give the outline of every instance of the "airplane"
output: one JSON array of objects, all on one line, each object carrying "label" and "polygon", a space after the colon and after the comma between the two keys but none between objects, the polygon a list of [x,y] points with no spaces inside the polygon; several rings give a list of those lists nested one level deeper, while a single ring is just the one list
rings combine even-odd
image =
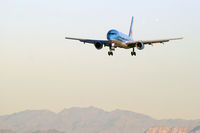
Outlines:
[{"label": "airplane", "polygon": [[99,40],[87,39],[75,38],[69,37],[65,37],[65,39],[76,40],[77,40],[84,43],[94,44],[95,48],[98,50],[102,49],[103,47],[108,46],[109,48],[108,54],[109,56],[113,56],[113,51],[117,48],[131,49],[132,47],[133,51],[131,53],[132,56],[136,56],[135,48],[137,48],[139,50],[143,50],[145,47],[145,45],[149,45],[160,44],[160,43],[165,44],[163,43],[168,42],[171,40],[176,40],[183,39],[183,37],[177,38],[164,39],[156,40],[141,40],[135,41],[133,38],[133,33],[132,26],[133,28],[134,17],[132,17],[129,33],[128,35],[124,34],[125,33],[120,32],[117,30],[113,29],[109,31],[108,30],[107,36],[107,40]]}]

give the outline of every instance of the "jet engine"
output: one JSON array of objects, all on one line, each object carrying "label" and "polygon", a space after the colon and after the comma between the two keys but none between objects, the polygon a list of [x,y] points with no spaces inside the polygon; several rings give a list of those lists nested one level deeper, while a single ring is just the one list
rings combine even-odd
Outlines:
[{"label": "jet engine", "polygon": [[143,50],[144,49],[144,45],[143,42],[137,42],[136,44],[136,48],[139,50]]},{"label": "jet engine", "polygon": [[101,42],[97,42],[94,44],[96,49],[99,50],[103,48],[103,44]]}]

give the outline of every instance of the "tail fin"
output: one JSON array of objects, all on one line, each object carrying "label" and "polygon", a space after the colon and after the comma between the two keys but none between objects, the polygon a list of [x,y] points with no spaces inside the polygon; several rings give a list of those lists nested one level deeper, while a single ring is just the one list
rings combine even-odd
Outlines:
[{"label": "tail fin", "polygon": [[132,38],[133,38],[133,34],[132,30],[134,17],[132,17],[130,29],[129,33],[129,37]]}]

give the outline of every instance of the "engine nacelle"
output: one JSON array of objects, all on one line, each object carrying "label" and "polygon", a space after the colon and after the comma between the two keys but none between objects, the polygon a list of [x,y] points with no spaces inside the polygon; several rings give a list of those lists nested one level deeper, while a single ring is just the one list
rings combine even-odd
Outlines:
[{"label": "engine nacelle", "polygon": [[103,48],[103,44],[101,42],[97,42],[94,44],[96,49],[99,50]]},{"label": "engine nacelle", "polygon": [[137,42],[136,44],[136,48],[139,50],[143,50],[144,49],[144,45],[143,42]]}]

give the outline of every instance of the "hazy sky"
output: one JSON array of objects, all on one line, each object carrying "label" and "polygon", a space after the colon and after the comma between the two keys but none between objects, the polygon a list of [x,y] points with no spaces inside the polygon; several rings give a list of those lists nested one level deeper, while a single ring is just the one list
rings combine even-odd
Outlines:
[{"label": "hazy sky", "polygon": [[[139,0],[69,0],[0,0],[0,115],[12,113],[29,109],[47,109],[58,112],[65,108],[76,106],[84,107],[91,106],[102,108],[108,111],[116,109],[124,109],[146,114],[158,119],[165,118],[173,118],[200,119],[200,43],[200,17],[199,0]],[[164,45],[148,46],[142,51],[137,51],[137,58],[130,55],[131,50],[117,49],[114,53],[114,58],[107,55],[108,47],[100,51],[95,49],[93,45],[88,45],[64,39],[65,33],[69,36],[96,39],[106,39],[106,35],[107,31],[113,28],[128,34],[131,16],[135,16],[134,31],[134,39],[155,39],[184,36],[186,39],[179,41],[173,41]]]}]

